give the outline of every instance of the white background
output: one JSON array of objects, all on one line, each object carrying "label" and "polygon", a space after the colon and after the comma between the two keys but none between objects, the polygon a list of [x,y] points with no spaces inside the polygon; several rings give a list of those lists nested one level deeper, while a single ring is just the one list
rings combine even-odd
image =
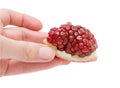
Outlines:
[{"label": "white background", "polygon": [[49,28],[65,23],[70,20],[74,25],[79,24],[88,28],[94,33],[96,38],[98,42],[99,47],[97,50],[98,55],[98,59],[96,62],[84,63],[72,63],[68,65],[59,66],[48,70],[25,74],[14,76],[9,76],[0,78],[0,88],[104,88],[120,88],[120,56],[119,58],[120,50],[120,40],[120,36],[119,32],[120,28],[120,5],[119,0],[4,0],[0,0],[0,8],[7,8],[15,10],[19,12],[25,13],[35,17],[42,21],[44,28],[43,26],[43,31],[49,31]]}]

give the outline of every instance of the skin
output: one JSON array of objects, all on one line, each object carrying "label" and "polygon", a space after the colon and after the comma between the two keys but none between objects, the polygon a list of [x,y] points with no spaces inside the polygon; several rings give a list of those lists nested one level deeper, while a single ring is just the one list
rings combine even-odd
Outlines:
[{"label": "skin", "polygon": [[[55,57],[55,51],[46,46],[44,45],[42,41],[46,38],[47,34],[48,33],[40,32],[40,31],[42,28],[42,23],[38,20],[35,18],[25,14],[20,13],[7,9],[0,9],[0,76],[14,75],[18,74],[31,72],[43,70],[58,66],[59,65],[63,65],[68,64],[71,62]],[[43,51],[47,52],[46,53],[45,55],[41,56],[39,55],[38,51],[43,49],[43,47],[47,50],[40,51],[43,55]],[[5,27],[8,25],[15,25],[15,27]],[[47,49],[49,48],[49,50]],[[52,52],[49,52],[50,51]]]}]

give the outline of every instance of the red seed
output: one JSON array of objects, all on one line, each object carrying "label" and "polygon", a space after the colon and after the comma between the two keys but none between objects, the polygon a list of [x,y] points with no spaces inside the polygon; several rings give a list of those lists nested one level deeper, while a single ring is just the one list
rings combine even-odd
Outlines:
[{"label": "red seed", "polygon": [[72,26],[72,28],[71,29],[75,32],[79,31],[78,30],[76,26]]},{"label": "red seed", "polygon": [[66,33],[63,31],[62,32],[61,30],[60,35],[63,39],[66,37]]},{"label": "red seed", "polygon": [[83,39],[83,44],[86,45],[88,44],[88,40],[87,39]]},{"label": "red seed", "polygon": [[79,35],[75,38],[79,41],[83,40],[81,39],[83,38]]},{"label": "red seed", "polygon": [[63,45],[66,45],[68,43],[68,39],[66,38],[64,38],[63,41]]},{"label": "red seed", "polygon": [[74,38],[74,36],[72,35],[70,36],[69,37],[69,42],[73,42]]},{"label": "red seed", "polygon": [[69,30],[69,35],[73,35],[74,31],[73,33],[73,30]]}]

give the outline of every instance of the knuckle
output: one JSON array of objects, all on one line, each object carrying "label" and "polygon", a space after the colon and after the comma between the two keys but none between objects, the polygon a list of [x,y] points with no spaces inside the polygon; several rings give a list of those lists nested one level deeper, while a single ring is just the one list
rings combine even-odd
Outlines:
[{"label": "knuckle", "polygon": [[24,60],[28,61],[31,57],[31,52],[32,52],[30,48],[30,43],[28,42],[27,41],[25,45],[24,43],[23,52],[23,54]]},{"label": "knuckle", "polygon": [[25,30],[24,27],[21,31],[21,39],[24,41],[28,41],[28,40],[30,36],[28,36],[24,30]]},{"label": "knuckle", "polygon": [[0,59],[0,76],[2,76],[6,75],[7,69],[8,71],[9,64],[9,60],[4,59]]},{"label": "knuckle", "polygon": [[29,57],[29,52],[28,47],[28,43],[26,41],[26,45],[25,43],[22,50],[23,51],[23,55],[24,59],[30,58]]},{"label": "knuckle", "polygon": [[3,45],[3,40],[0,36],[0,57],[4,56],[3,55],[3,47],[4,43]]},{"label": "knuckle", "polygon": [[7,35],[5,30],[4,27],[1,31],[0,29],[0,35],[7,37]]},{"label": "knuckle", "polygon": [[24,31],[21,31],[21,40],[25,41],[26,37],[26,35]]}]

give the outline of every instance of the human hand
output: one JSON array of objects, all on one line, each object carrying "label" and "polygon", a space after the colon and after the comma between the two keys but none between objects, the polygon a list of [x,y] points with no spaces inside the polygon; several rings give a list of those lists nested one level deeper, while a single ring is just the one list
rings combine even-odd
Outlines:
[{"label": "human hand", "polygon": [[[41,32],[38,31],[42,28],[42,25],[40,21],[32,17],[25,14],[19,13],[11,10],[5,9],[0,9],[0,76],[11,75],[25,73],[42,70],[54,67],[60,65],[64,64],[68,64],[69,62],[55,57],[55,51],[41,43],[45,37],[46,39],[47,33]],[[17,27],[6,27],[6,28],[4,27],[8,25],[14,25]]]}]

